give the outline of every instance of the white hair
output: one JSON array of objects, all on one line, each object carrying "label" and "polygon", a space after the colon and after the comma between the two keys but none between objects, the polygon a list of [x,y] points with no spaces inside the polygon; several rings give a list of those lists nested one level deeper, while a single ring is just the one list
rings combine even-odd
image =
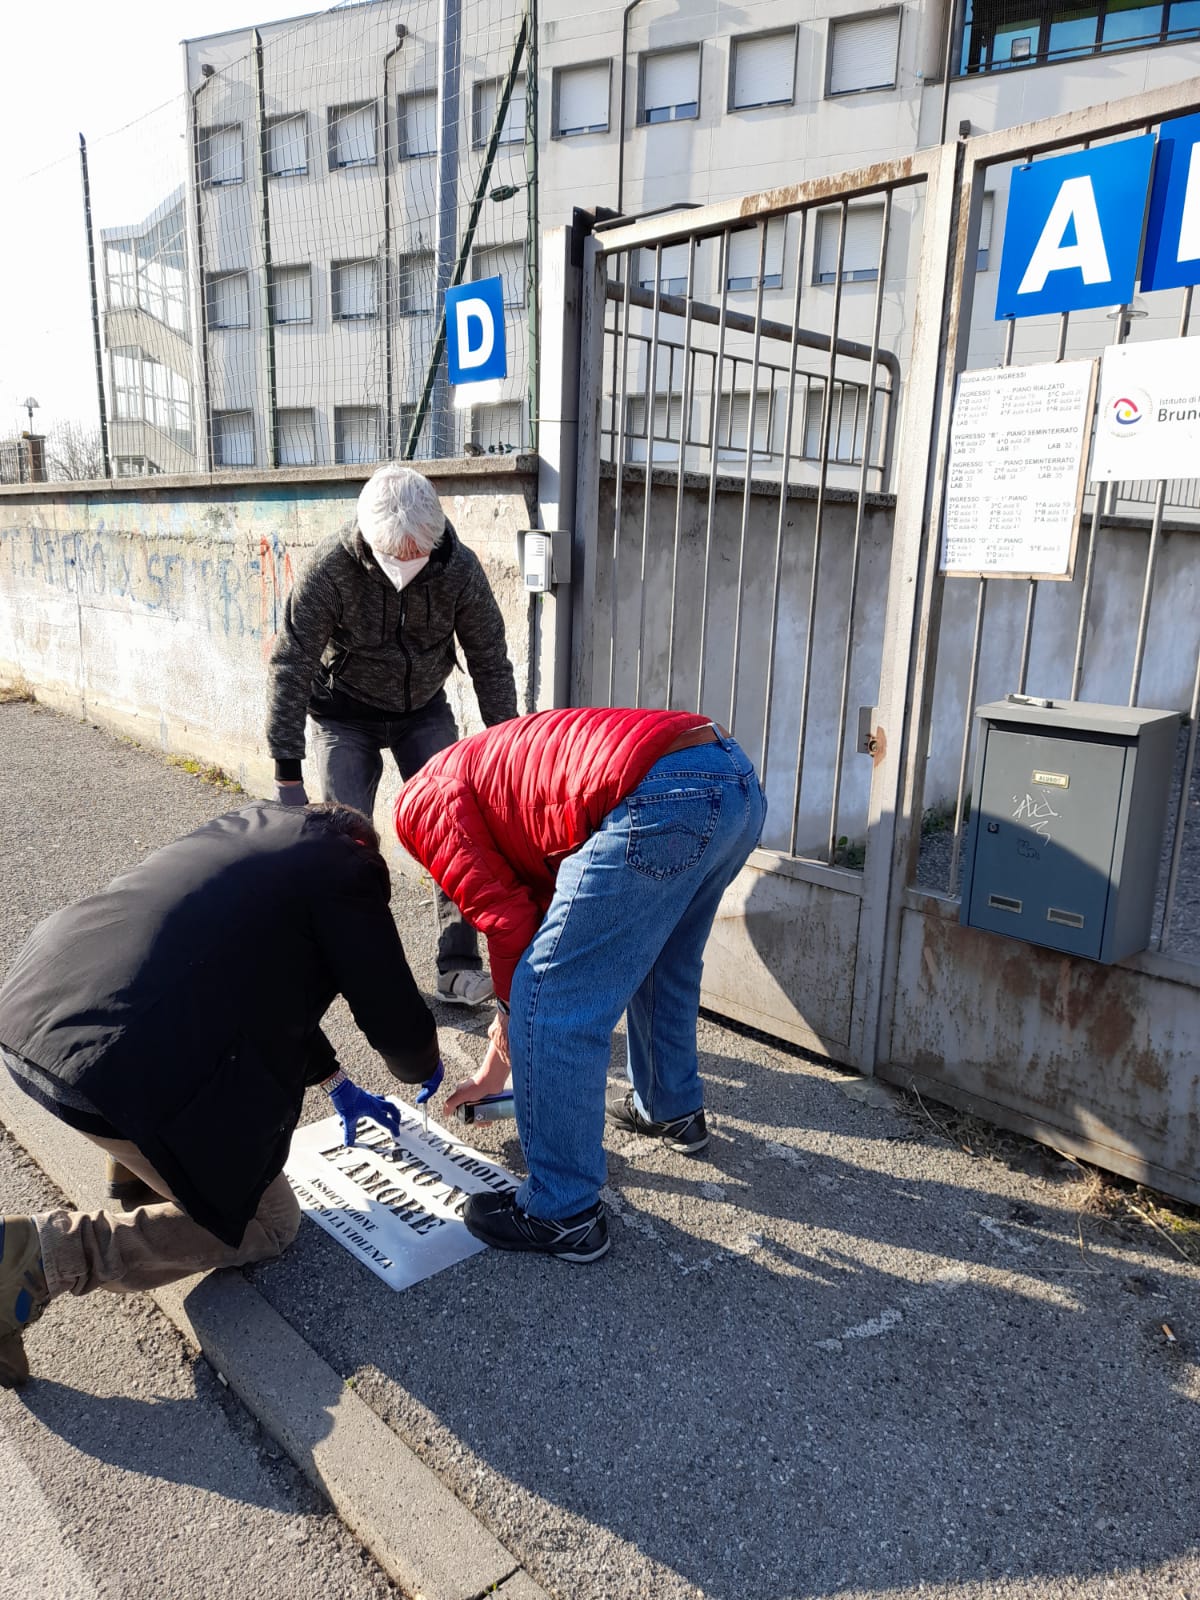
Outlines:
[{"label": "white hair", "polygon": [[365,542],[376,552],[402,560],[409,546],[415,546],[421,555],[428,555],[441,538],[445,527],[445,516],[435,490],[429,480],[411,468],[392,462],[380,467],[363,486],[357,504],[357,521]]}]

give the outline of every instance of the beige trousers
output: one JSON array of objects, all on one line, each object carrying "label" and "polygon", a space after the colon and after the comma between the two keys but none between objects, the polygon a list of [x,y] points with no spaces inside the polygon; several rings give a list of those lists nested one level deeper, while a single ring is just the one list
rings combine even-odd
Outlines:
[{"label": "beige trousers", "polygon": [[126,1214],[58,1210],[35,1215],[47,1284],[51,1297],[65,1293],[81,1295],[99,1288],[119,1292],[149,1289],[215,1268],[245,1265],[277,1256],[296,1238],[301,1212],[286,1177],[282,1173],[269,1185],[237,1248],[231,1247],[191,1219],[175,1201],[167,1184],[132,1143],[86,1134],[87,1139],[113,1157],[163,1197],[163,1203],[144,1206]]}]

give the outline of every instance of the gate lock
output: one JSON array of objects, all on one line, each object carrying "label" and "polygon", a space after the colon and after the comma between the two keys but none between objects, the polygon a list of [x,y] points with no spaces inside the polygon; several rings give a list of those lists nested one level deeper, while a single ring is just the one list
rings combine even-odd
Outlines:
[{"label": "gate lock", "polygon": [[856,748],[857,753],[875,756],[879,750],[880,746],[876,731],[877,708],[873,706],[864,706],[859,708],[858,719],[858,734]]}]

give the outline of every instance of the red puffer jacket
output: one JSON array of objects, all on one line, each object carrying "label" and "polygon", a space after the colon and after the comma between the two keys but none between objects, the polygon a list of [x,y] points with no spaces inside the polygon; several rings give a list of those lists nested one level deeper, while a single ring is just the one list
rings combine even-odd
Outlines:
[{"label": "red puffer jacket", "polygon": [[580,846],[682,734],[709,721],[696,713],[612,708],[571,708],[516,718],[468,738],[433,757],[402,789],[394,811],[397,836],[487,940],[493,984],[500,999],[509,998],[513,972],[550,906],[559,862]]}]

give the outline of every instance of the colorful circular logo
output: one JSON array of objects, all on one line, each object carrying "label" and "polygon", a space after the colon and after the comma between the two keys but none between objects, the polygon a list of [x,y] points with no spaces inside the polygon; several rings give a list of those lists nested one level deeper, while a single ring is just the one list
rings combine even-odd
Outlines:
[{"label": "colorful circular logo", "polygon": [[1112,435],[1129,437],[1152,413],[1153,403],[1149,394],[1143,388],[1130,386],[1125,388],[1106,405],[1105,420],[1108,430]]}]

